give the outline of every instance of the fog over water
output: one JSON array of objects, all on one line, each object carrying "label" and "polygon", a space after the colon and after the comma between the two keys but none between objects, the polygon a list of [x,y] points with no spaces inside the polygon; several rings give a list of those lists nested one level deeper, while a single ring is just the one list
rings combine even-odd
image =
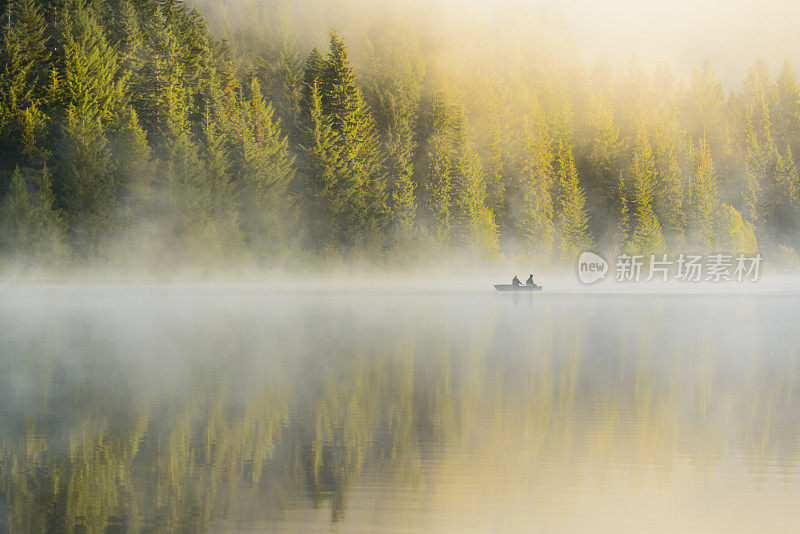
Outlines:
[{"label": "fog over water", "polygon": [[781,531],[794,522],[800,489],[796,470],[800,448],[798,292],[645,294],[543,292],[535,295],[498,294],[477,286],[473,289],[378,291],[339,287],[301,291],[224,287],[143,287],[4,288],[0,293],[0,524],[3,530],[78,529],[253,531],[475,531],[742,532]]},{"label": "fog over water", "polygon": [[[800,149],[800,92],[789,69],[778,84],[777,68],[786,59],[800,65],[796,33],[800,4],[776,0],[636,2],[631,0],[193,0],[203,17],[179,10],[186,27],[167,21],[156,2],[112,3],[128,12],[97,11],[85,25],[112,37],[107,52],[126,40],[114,36],[131,20],[128,54],[119,63],[140,78],[119,95],[143,108],[141,129],[133,106],[126,116],[143,152],[102,180],[124,186],[98,205],[107,220],[82,207],[82,197],[48,189],[48,161],[54,156],[78,156],[90,174],[74,172],[56,157],[55,174],[83,185],[92,174],[91,159],[77,149],[103,146],[105,136],[51,143],[63,127],[60,110],[77,118],[71,97],[37,104],[51,110],[49,126],[38,131],[36,159],[24,160],[0,216],[0,532],[785,532],[797,527],[800,475],[800,182],[794,164]],[[674,258],[695,252],[707,270],[713,254],[764,254],[757,282],[614,282],[619,255],[652,258],[642,264],[642,278],[665,250]],[[149,105],[156,94],[173,108],[161,71],[142,67],[183,38],[172,82],[185,85],[186,116],[178,127]],[[372,176],[357,165],[362,187],[343,195],[345,212],[319,201],[355,176],[340,166],[379,146],[397,164]],[[363,119],[363,127],[329,137],[330,146],[309,154],[310,112],[326,132],[333,120]],[[356,115],[323,110],[317,83],[328,79],[327,100],[348,82]],[[581,284],[576,271],[579,254],[590,251],[609,268],[605,280]],[[71,64],[72,40],[47,40],[40,69]],[[674,232],[663,231],[653,209],[667,209],[652,198],[672,183]],[[492,284],[508,284],[531,273],[544,292],[494,292]],[[282,189],[263,179],[279,175],[284,191],[250,207],[253,192]],[[367,178],[408,197],[375,198]],[[247,158],[263,125],[274,127],[273,138]],[[175,174],[173,162],[193,153],[197,164]],[[14,119],[26,126],[38,107],[21,108]],[[117,119],[98,119],[96,132],[118,130]],[[286,165],[260,167],[279,147]],[[374,199],[374,220],[352,223]],[[129,155],[122,143],[96,161]],[[7,154],[21,154],[12,128]],[[639,227],[628,216],[638,197]],[[361,142],[377,126],[377,145]],[[137,183],[144,198],[127,204]],[[242,214],[254,216],[244,239]],[[231,160],[236,173],[211,165]]]}]

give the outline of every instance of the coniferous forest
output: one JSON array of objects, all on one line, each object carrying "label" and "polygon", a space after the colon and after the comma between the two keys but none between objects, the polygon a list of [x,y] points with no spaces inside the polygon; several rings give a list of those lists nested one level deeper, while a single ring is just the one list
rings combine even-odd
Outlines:
[{"label": "coniferous forest", "polygon": [[[800,156],[800,88],[789,61],[774,73],[757,54],[738,87],[724,88],[710,62],[701,63],[690,75],[676,76],[664,62],[647,66],[633,56],[617,66],[604,59],[587,65],[570,45],[566,22],[540,14],[498,32],[496,23],[460,28],[465,35],[453,40],[453,28],[442,22],[443,38],[416,19],[403,16],[378,28],[363,23],[335,29],[309,2],[293,10],[291,2],[143,0],[0,0],[0,256],[4,265],[147,264],[156,267],[241,262],[263,265],[352,260],[411,262],[450,257],[484,260],[523,257],[556,264],[569,261],[582,251],[654,253],[762,251],[766,257],[795,258],[800,220],[797,161]],[[343,1],[340,9],[359,9]]]}]

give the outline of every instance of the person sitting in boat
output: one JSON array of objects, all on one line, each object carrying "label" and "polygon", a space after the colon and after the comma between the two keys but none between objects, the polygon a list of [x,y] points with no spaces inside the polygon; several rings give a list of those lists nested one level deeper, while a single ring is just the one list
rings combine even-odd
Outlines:
[{"label": "person sitting in boat", "polygon": [[533,275],[531,273],[526,281],[526,285],[535,287],[536,285],[533,279]]},{"label": "person sitting in boat", "polygon": [[517,275],[515,275],[512,281],[512,285],[517,286],[522,286],[522,284]]}]

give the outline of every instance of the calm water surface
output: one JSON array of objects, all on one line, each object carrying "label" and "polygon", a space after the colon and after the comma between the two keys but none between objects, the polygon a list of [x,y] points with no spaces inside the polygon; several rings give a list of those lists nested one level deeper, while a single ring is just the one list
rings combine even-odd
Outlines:
[{"label": "calm water surface", "polygon": [[443,532],[790,532],[800,522],[798,466],[800,447],[800,295],[705,296],[580,294],[499,295],[490,293],[285,292],[236,289],[145,288],[16,288],[0,290],[0,532],[56,531]]}]

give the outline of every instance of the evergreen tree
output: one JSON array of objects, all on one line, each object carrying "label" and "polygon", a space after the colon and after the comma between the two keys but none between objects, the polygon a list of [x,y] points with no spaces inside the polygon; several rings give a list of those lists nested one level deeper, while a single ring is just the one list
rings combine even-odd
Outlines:
[{"label": "evergreen tree", "polygon": [[724,203],[720,203],[714,217],[715,223],[714,232],[716,236],[716,247],[721,253],[732,254],[743,253],[752,254],[757,252],[758,248],[753,225],[744,220],[740,213],[734,208]]},{"label": "evergreen tree", "polygon": [[678,125],[674,121],[674,117],[670,116],[658,126],[653,139],[653,154],[655,162],[655,189],[653,201],[653,210],[659,221],[663,222],[663,230],[668,243],[679,246],[682,242],[685,223],[683,210],[685,186],[683,182],[683,173],[679,159],[679,142]]},{"label": "evergreen tree", "polygon": [[506,194],[508,178],[504,161],[507,155],[504,145],[505,141],[499,131],[495,130],[490,137],[484,173],[486,178],[486,204],[492,213],[500,232],[509,231],[507,218],[508,210],[506,203]]},{"label": "evergreen tree", "polygon": [[656,176],[655,162],[646,131],[642,125],[638,131],[634,143],[631,161],[630,177],[628,181],[627,206],[630,216],[630,233],[628,246],[637,252],[648,254],[664,251],[665,243],[660,222],[655,214],[653,205]]},{"label": "evergreen tree", "polygon": [[153,181],[156,171],[156,167],[151,161],[151,153],[144,130],[140,126],[137,113],[133,108],[126,106],[115,120],[114,128],[110,135],[111,161],[116,179],[116,193],[124,209],[121,218],[130,220],[134,215],[134,211],[138,209],[138,203],[145,202],[152,192]]},{"label": "evergreen tree", "polygon": [[791,147],[788,143],[785,152],[778,155],[778,160],[776,165],[774,182],[769,185],[769,199],[765,210],[767,215],[766,223],[769,232],[777,239],[782,241],[787,238],[792,239],[797,235],[798,224],[798,171],[792,152]]},{"label": "evergreen tree", "polygon": [[622,145],[619,129],[615,122],[612,111],[604,98],[592,94],[587,105],[585,132],[582,137],[585,141],[583,156],[579,168],[586,182],[588,207],[592,228],[601,243],[613,242],[613,236],[617,230],[613,216],[609,216],[621,202],[619,187],[620,158]]},{"label": "evergreen tree", "polygon": [[557,215],[561,257],[565,260],[571,259],[587,249],[593,246],[594,242],[588,230],[588,216],[585,205],[586,196],[582,187],[581,187],[571,148],[563,134],[557,141],[556,174],[558,182]]},{"label": "evergreen tree", "polygon": [[695,149],[691,187],[689,198],[689,209],[687,213],[688,242],[701,250],[709,250],[712,246],[716,237],[714,229],[715,216],[719,202],[716,174],[707,138],[705,136],[701,136]]},{"label": "evergreen tree", "polygon": [[64,232],[61,216],[55,207],[52,183],[47,167],[36,173],[35,188],[31,191],[19,167],[13,173],[9,189],[0,209],[0,250],[4,256],[31,261],[41,262],[56,261],[62,258],[65,253],[63,242]]},{"label": "evergreen tree", "polygon": [[427,155],[427,171],[424,181],[425,187],[426,211],[430,220],[429,227],[439,247],[446,247],[450,244],[452,217],[451,209],[453,190],[452,177],[453,173],[452,164],[453,160],[452,149],[445,135],[441,134],[433,137],[428,143],[429,149]]},{"label": "evergreen tree", "polygon": [[415,192],[416,184],[414,180],[413,171],[414,140],[413,135],[413,111],[409,102],[404,105],[392,106],[391,123],[386,144],[386,173],[391,183],[390,209],[393,231],[394,245],[407,250],[414,246],[414,239],[416,235],[416,223],[417,201]]},{"label": "evergreen tree", "polygon": [[312,96],[316,86],[316,90],[318,93],[325,66],[325,60],[324,56],[318,48],[314,47],[306,59],[304,66],[301,97],[300,104],[300,117],[301,125],[307,129],[311,127],[311,111],[314,104]]},{"label": "evergreen tree", "polygon": [[308,145],[304,147],[303,170],[308,177],[306,197],[309,203],[308,207],[312,238],[317,249],[324,249],[332,246],[339,240],[339,230],[335,220],[342,209],[337,203],[338,197],[335,192],[337,186],[336,177],[337,168],[341,166],[339,162],[339,151],[334,142],[334,137],[329,118],[324,114],[321,95],[318,90],[318,82],[315,81],[311,88],[308,111],[310,126],[307,132]]},{"label": "evergreen tree", "polygon": [[293,158],[289,153],[288,140],[281,132],[279,123],[275,120],[272,106],[263,99],[260,86],[256,78],[252,78],[246,99],[242,100],[234,131],[234,174],[238,186],[243,228],[251,249],[262,253],[274,253],[289,244],[296,217],[292,200],[289,196],[289,186],[294,177]]},{"label": "evergreen tree", "polygon": [[747,111],[744,182],[741,193],[747,218],[759,227],[768,215],[765,211],[763,195],[763,189],[771,180],[774,174],[778,157],[778,153],[772,136],[769,109],[766,96],[763,90],[756,93],[753,101]]},{"label": "evergreen tree", "polygon": [[[31,218],[27,205],[43,190],[50,200],[59,238],[83,257],[120,257],[129,244],[136,255],[145,245],[166,262],[244,257],[268,261],[293,251],[295,242],[312,254],[342,256],[352,253],[413,252],[426,235],[444,254],[467,249],[482,254],[516,254],[520,242],[531,255],[568,257],[596,242],[601,251],[620,246],[639,252],[681,249],[683,241],[699,250],[756,249],[755,233],[763,245],[799,246],[800,206],[796,157],[800,150],[800,87],[791,64],[784,63],[773,83],[764,58],[757,59],[740,88],[727,95],[709,62],[693,73],[685,86],[676,82],[666,65],[658,64],[652,74],[636,59],[617,75],[606,61],[587,76],[577,60],[552,53],[553,35],[545,32],[535,54],[509,49],[508,63],[466,73],[457,64],[443,65],[424,56],[416,29],[399,26],[378,36],[360,33],[358,64],[352,62],[342,39],[332,31],[328,51],[313,49],[302,66],[297,52],[304,45],[290,9],[217,40],[194,5],[185,0],[11,0],[0,3],[0,201]],[[30,243],[41,242],[27,223],[3,223],[14,229],[3,246],[17,256]],[[52,186],[37,184],[43,166],[53,169]],[[121,235],[127,237],[110,255],[111,240]],[[582,109],[581,120],[571,125],[571,109]]]},{"label": "evergreen tree", "polygon": [[100,118],[80,114],[75,107],[69,107],[60,132],[60,141],[57,147],[57,192],[67,219],[70,241],[84,254],[95,252],[101,238],[110,230],[117,201],[114,184],[108,144]]},{"label": "evergreen tree", "polygon": [[521,222],[521,232],[526,241],[528,253],[536,255],[549,256],[555,239],[554,211],[552,194],[554,185],[552,142],[540,107],[536,106],[531,115],[528,128],[527,155],[522,172],[523,204]]},{"label": "evergreen tree", "polygon": [[20,162],[20,156],[31,163],[44,158],[44,148],[41,144],[46,133],[48,118],[44,111],[48,63],[50,55],[46,33],[46,23],[41,9],[34,0],[15,0],[7,3],[1,18],[2,30],[0,37],[0,155],[6,165],[14,161]]},{"label": "evergreen tree", "polygon": [[776,80],[776,90],[777,102],[773,113],[775,138],[777,146],[782,147],[789,143],[794,154],[800,153],[800,88],[793,68],[790,62],[786,61],[782,66]]},{"label": "evergreen tree", "polygon": [[330,196],[327,203],[332,209],[332,232],[344,246],[365,245],[373,249],[381,246],[384,221],[387,210],[385,178],[382,172],[382,157],[378,140],[374,132],[372,119],[366,109],[343,43],[336,33],[331,32],[330,50],[318,85],[322,110],[329,125],[336,156],[335,161],[327,161],[327,168],[323,171],[324,179],[333,182],[324,186],[324,194]]},{"label": "evergreen tree", "polygon": [[465,125],[462,117],[459,113],[454,119],[452,131],[452,142],[454,161],[450,164],[453,171],[451,178],[453,190],[452,207],[456,231],[457,242],[467,250],[474,253],[495,254],[497,250],[497,228],[490,209],[485,205],[486,187],[479,161],[467,143],[465,135]]},{"label": "evergreen tree", "polygon": [[119,59],[113,47],[108,44],[103,30],[90,9],[78,2],[73,12],[64,21],[65,28],[61,38],[63,42],[63,70],[61,74],[59,104],[72,111],[88,122],[100,121],[104,124],[112,118],[122,100],[125,89],[120,79],[120,70]]}]

